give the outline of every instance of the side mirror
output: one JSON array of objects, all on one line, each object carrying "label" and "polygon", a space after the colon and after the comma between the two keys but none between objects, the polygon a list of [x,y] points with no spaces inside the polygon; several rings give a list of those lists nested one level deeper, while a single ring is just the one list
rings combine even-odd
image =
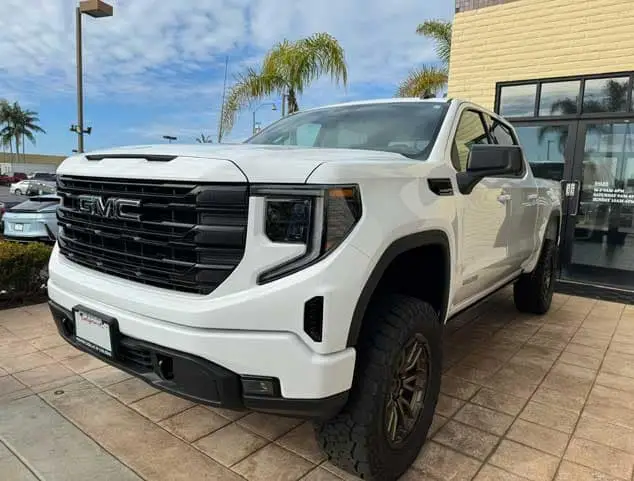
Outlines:
[{"label": "side mirror", "polygon": [[469,194],[481,179],[487,177],[510,176],[521,175],[524,171],[524,161],[521,147],[515,145],[475,144],[471,146],[467,163],[467,168],[465,172],[459,172],[457,178],[459,189],[463,194]]}]

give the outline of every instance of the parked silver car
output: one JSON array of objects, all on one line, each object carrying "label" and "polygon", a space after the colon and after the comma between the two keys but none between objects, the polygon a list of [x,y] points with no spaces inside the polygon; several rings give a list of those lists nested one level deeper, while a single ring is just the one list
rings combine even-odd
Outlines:
[{"label": "parked silver car", "polygon": [[6,211],[3,217],[4,227],[4,237],[8,240],[21,241],[25,242],[32,241],[37,241],[49,243],[54,243],[56,239],[58,230],[57,219],[57,208],[59,207],[61,198],[56,195],[45,195],[33,197],[13,207]]}]

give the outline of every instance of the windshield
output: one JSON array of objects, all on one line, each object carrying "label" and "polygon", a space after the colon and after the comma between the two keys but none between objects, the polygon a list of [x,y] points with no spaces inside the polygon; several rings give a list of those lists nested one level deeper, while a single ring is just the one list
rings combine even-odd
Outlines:
[{"label": "windshield", "polygon": [[396,102],[392,103],[351,105],[300,112],[284,118],[268,127],[246,141],[250,144],[281,145],[308,147],[359,149],[393,152],[421,160],[427,159],[447,110],[448,104],[444,102],[415,102],[409,103]]}]

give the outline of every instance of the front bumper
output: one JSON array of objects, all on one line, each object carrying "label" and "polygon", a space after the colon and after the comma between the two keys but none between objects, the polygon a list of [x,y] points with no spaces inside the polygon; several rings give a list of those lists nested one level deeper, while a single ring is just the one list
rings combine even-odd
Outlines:
[{"label": "front bumper", "polygon": [[[139,378],[157,388],[192,401],[233,410],[250,410],[289,416],[314,419],[327,419],[337,414],[347,401],[348,390],[322,399],[290,399],[280,396],[279,380],[270,377],[275,388],[272,395],[253,395],[244,393],[242,381],[248,379],[223,367],[199,357],[140,340],[118,333],[116,340],[117,348],[114,357],[105,356],[76,341],[73,316],[71,312],[52,301],[48,301],[58,331],[65,340],[75,347],[94,356],[107,363]],[[164,367],[167,363],[170,367],[167,372]]]}]

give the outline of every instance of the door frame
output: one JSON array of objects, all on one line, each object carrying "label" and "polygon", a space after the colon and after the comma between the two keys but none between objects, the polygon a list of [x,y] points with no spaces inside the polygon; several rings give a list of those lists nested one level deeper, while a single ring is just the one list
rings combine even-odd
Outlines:
[{"label": "door frame", "polygon": [[[574,121],[574,135],[568,140],[567,151],[565,157],[566,163],[564,170],[564,182],[578,182],[579,195],[574,201],[580,203],[583,186],[583,167],[586,144],[587,125],[621,124],[634,123],[634,116],[629,117],[619,117],[591,118]],[[565,282],[581,282],[585,284],[601,285],[582,279],[577,279],[573,276],[565,275],[565,271],[572,267],[572,257],[575,240],[575,231],[577,223],[578,204],[574,209],[575,215],[568,214],[568,202],[570,202],[566,197],[562,197],[562,222],[560,245],[560,259],[558,273],[559,279]]]},{"label": "door frame", "polygon": [[[534,120],[512,122],[514,127],[542,127],[557,126],[568,127],[568,135],[563,154],[564,161],[562,178],[561,181],[563,186],[565,182],[577,180],[574,176],[575,155],[577,150],[580,120],[541,120],[537,122]],[[566,215],[566,201],[563,195],[563,188],[562,190],[562,212],[559,254],[559,260],[557,268],[557,279],[562,278],[564,266],[568,265],[567,261],[571,258],[572,250],[572,244],[571,240],[575,237],[569,237],[569,232],[574,234],[574,225],[571,230],[570,224],[574,224],[570,221],[570,216]]]}]

